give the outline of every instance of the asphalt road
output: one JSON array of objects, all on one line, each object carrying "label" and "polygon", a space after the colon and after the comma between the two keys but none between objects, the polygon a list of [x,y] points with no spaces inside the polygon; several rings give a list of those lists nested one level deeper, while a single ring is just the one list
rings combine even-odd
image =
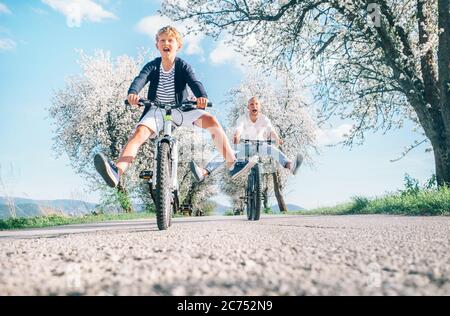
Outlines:
[{"label": "asphalt road", "polygon": [[450,295],[450,217],[342,216],[265,216],[258,222],[247,222],[244,217],[215,217],[176,219],[169,231],[159,232],[153,219],[67,226],[58,228],[0,232],[0,295],[241,295]]}]

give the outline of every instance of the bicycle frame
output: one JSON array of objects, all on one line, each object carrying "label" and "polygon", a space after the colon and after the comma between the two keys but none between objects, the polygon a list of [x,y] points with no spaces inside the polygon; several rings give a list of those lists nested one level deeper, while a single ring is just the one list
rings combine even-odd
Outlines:
[{"label": "bicycle frame", "polygon": [[246,146],[255,146],[258,158],[258,163],[261,163],[262,160],[260,155],[259,153],[259,149],[262,144],[272,145],[274,141],[270,140],[254,140],[244,139],[239,142],[245,145],[245,159],[248,160],[250,156],[249,149],[250,148]]},{"label": "bicycle frame", "polygon": [[[179,184],[178,183],[178,141],[172,135],[174,124],[176,125],[173,120],[172,114],[172,110],[180,108],[187,110],[188,108],[193,109],[197,102],[184,102],[180,104],[172,103],[174,104],[162,104],[141,99],[138,104],[141,107],[146,106],[151,107],[155,106],[163,110],[164,110],[163,123],[163,127],[156,137],[153,164],[153,171],[151,174],[147,171],[141,171],[140,178],[147,180],[150,188],[150,193],[156,206],[157,204],[155,197],[154,190],[158,188],[158,183],[155,182],[158,177],[158,162],[160,159],[159,155],[161,144],[165,143],[169,145],[169,158],[170,182],[169,192],[172,192],[172,204],[174,212],[176,212],[179,206],[178,195]],[[212,103],[208,103],[208,107],[212,107]],[[127,99],[124,104],[129,105]]]},{"label": "bicycle frame", "polygon": [[156,175],[156,171],[157,161],[159,158],[157,154],[158,153],[158,149],[161,143],[164,142],[168,143],[170,147],[170,152],[171,168],[172,172],[171,176],[172,184],[171,191],[178,191],[178,180],[177,176],[178,168],[178,141],[172,136],[173,120],[172,114],[172,110],[171,106],[166,106],[164,110],[165,110],[164,121],[164,126],[162,130],[158,136],[155,142],[155,153],[153,167],[153,175]]}]

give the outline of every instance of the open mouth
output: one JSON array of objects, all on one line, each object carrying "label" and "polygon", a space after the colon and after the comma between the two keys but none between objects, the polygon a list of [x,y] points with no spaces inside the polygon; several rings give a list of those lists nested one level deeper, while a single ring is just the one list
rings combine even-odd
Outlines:
[{"label": "open mouth", "polygon": [[259,111],[255,109],[251,111],[253,112],[252,113],[256,114],[256,113]]},{"label": "open mouth", "polygon": [[168,48],[163,48],[163,51],[166,52],[170,52],[170,49]]}]

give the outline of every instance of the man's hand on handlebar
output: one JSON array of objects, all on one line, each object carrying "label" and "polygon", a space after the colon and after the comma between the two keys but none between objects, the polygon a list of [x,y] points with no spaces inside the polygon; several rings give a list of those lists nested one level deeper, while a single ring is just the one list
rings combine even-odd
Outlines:
[{"label": "man's hand on handlebar", "polygon": [[208,99],[203,97],[201,97],[196,99],[197,104],[197,108],[200,109],[204,110],[207,106],[208,104]]},{"label": "man's hand on handlebar", "polygon": [[237,145],[238,143],[239,145],[240,140],[241,136],[240,138],[240,133],[238,132],[236,132],[233,137],[233,144]]},{"label": "man's hand on handlebar", "polygon": [[127,99],[129,104],[134,106],[138,106],[139,102],[140,99],[138,95],[134,94],[129,94]]}]

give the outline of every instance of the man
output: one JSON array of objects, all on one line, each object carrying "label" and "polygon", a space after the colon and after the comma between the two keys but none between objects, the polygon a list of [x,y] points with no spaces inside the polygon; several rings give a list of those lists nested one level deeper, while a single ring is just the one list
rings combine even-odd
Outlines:
[{"label": "man", "polygon": [[[235,146],[238,160],[243,160],[255,155],[272,157],[276,161],[284,168],[290,171],[293,175],[297,174],[298,170],[303,160],[303,156],[299,153],[294,161],[289,160],[284,153],[274,146],[262,142],[258,147],[239,142],[242,140],[256,140],[265,141],[269,139],[275,140],[277,144],[283,144],[283,140],[280,139],[272,125],[271,121],[261,111],[261,104],[257,97],[253,97],[248,101],[247,112],[238,119],[233,138],[233,142]],[[201,168],[192,161],[190,167],[196,181],[200,182],[223,164],[223,160],[216,160],[220,156],[216,156],[205,168]],[[250,159],[249,166],[245,169],[249,169],[256,163]]]}]

